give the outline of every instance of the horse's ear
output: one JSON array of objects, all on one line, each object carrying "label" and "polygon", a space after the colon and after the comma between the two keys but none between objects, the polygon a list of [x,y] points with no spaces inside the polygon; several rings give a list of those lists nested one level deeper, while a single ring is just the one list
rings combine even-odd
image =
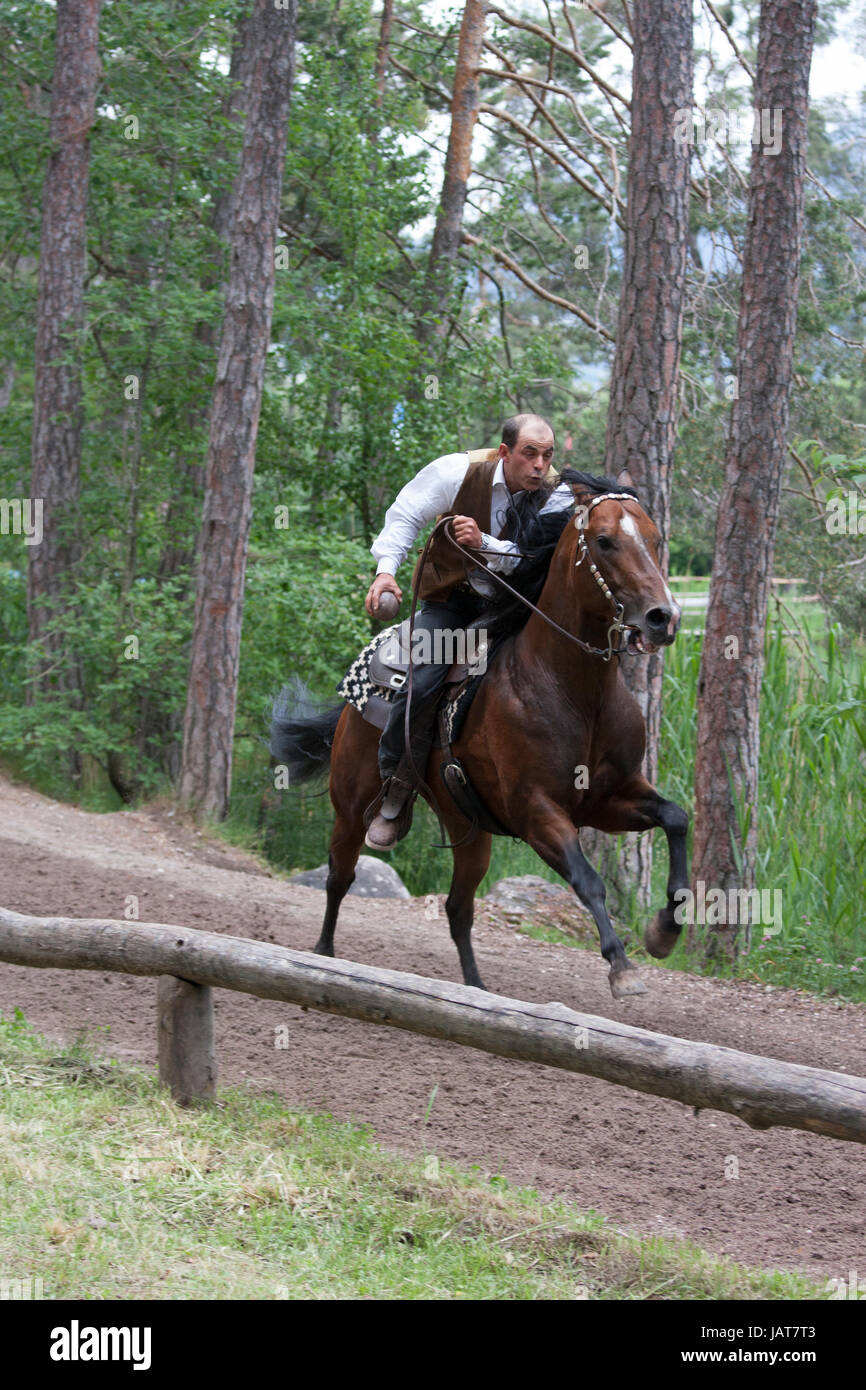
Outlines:
[{"label": "horse's ear", "polygon": [[593,497],[597,495],[596,490],[582,482],[570,481],[569,482],[576,505],[587,506]]},{"label": "horse's ear", "polygon": [[627,467],[623,469],[618,473],[616,481],[618,486],[631,488],[636,490],[636,485]]}]

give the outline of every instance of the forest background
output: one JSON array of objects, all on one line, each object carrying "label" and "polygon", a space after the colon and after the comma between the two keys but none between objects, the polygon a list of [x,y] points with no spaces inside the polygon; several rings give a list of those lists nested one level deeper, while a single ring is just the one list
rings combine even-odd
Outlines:
[{"label": "forest background", "polygon": [[[496,443],[503,418],[522,409],[547,415],[557,432],[557,463],[602,473],[623,261],[630,63],[626,6],[488,6],[473,157],[457,251],[443,283],[443,311],[431,309],[431,248],[440,196],[463,10],[432,4],[313,0],[300,6],[275,258],[274,303],[255,460],[228,830],[260,845],[283,869],[323,862],[330,820],[326,797],[276,791],[265,745],[269,701],[292,672],[325,699],[372,630],[362,603],[373,569],[369,547],[398,488],[434,456]],[[72,347],[84,394],[74,599],[56,619],[52,678],[39,671],[28,620],[26,547],[7,505],[0,540],[0,752],[8,769],[49,793],[105,810],[174,794],[181,768],[210,412],[227,277],[226,211],[243,143],[244,4],[188,2],[101,6],[98,93],[90,135],[83,329]],[[863,999],[864,828],[866,563],[864,311],[866,307],[866,128],[862,100],[848,95],[811,101],[803,242],[787,455],[774,566],[775,584],[763,671],[757,883],[785,891],[783,937],[754,941],[736,969]],[[693,134],[669,551],[679,593],[701,596],[710,581],[733,395],[751,149],[747,132],[760,6],[702,4],[694,12],[695,111],[711,118]],[[3,73],[0,184],[0,499],[30,497],[43,180],[49,160],[56,8],[1,2],[0,57]],[[658,783],[692,810],[702,611],[695,607],[665,665]],[[414,894],[446,889],[450,858],[430,848],[434,827],[423,821],[393,859]],[[856,6],[822,4],[815,33],[816,57],[843,31],[863,47]],[[527,848],[500,841],[490,876],[542,870]],[[622,890],[617,910],[637,931],[641,905]],[[839,500],[852,527],[827,524]]]}]

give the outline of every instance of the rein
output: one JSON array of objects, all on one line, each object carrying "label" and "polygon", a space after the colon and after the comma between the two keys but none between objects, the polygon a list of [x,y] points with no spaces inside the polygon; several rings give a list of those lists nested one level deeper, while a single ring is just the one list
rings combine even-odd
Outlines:
[{"label": "rein", "polygon": [[[475,835],[476,828],[473,824],[463,839],[455,843],[450,842],[434,795],[416,766],[412,749],[410,724],[413,688],[413,647],[414,625],[422,577],[431,543],[441,527],[447,527],[450,517],[442,517],[435,524],[424,546],[416,572],[409,621],[409,655],[406,691],[407,695],[404,713],[404,753],[410,773],[414,776],[418,789],[422,792],[437,817],[440,834],[440,844],[434,844],[432,848],[458,848]],[[458,544],[446,529],[449,539],[454,545]]]}]

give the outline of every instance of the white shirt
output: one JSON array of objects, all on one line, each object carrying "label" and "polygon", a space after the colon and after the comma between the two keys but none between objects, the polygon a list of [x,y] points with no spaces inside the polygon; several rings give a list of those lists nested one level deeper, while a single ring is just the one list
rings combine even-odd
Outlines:
[{"label": "white shirt", "polygon": [[[450,512],[470,465],[468,453],[455,453],[438,458],[423,468],[400,492],[386,514],[384,527],[373,543],[371,551],[377,562],[377,573],[395,574],[425,526],[441,514]],[[490,533],[482,531],[482,548],[490,569],[508,573],[519,563],[520,552],[512,541],[498,539],[496,535],[504,526],[509,505],[523,494],[510,492],[505,481],[503,460],[499,458],[495,469],[491,494]],[[573,506],[574,497],[570,488],[563,483],[554,490],[542,509],[542,514]],[[468,581],[480,594],[488,596],[495,591],[494,583],[484,579],[482,569],[474,567]]]}]

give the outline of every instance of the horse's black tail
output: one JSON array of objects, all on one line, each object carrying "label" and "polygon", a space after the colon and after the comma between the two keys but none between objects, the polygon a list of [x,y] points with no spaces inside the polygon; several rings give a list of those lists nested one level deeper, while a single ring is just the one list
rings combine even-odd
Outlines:
[{"label": "horse's black tail", "polygon": [[288,767],[289,785],[297,785],[311,780],[325,772],[329,765],[334,734],[345,702],[336,706],[326,707],[315,701],[303,681],[294,676],[275,699],[272,710],[270,728],[270,752],[277,763]]}]

